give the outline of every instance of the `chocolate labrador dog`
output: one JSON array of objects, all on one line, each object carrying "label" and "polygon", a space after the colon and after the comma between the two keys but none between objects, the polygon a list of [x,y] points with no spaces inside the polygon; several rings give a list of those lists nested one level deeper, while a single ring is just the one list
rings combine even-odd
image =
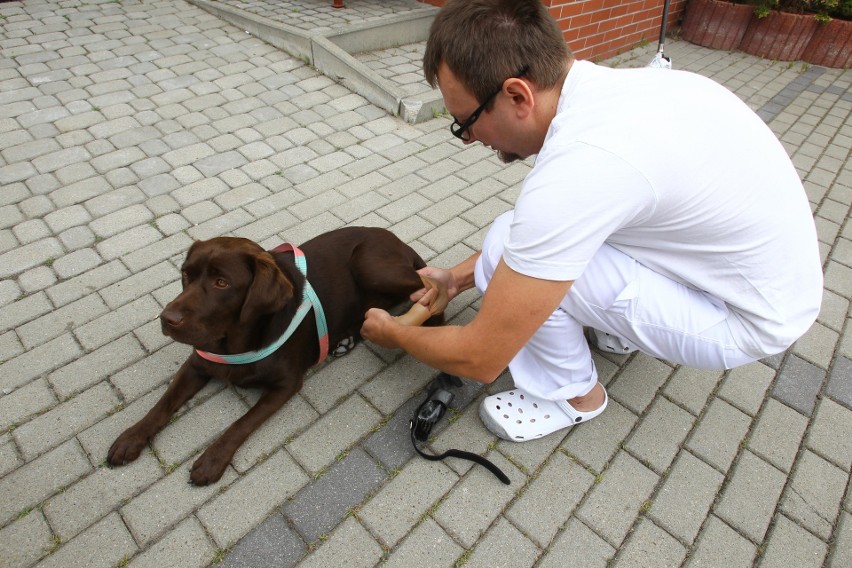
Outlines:
[{"label": "chocolate labrador dog", "polygon": [[[189,480],[197,486],[217,482],[242,442],[301,388],[306,371],[325,356],[326,346],[342,345],[345,352],[358,339],[365,312],[373,306],[388,310],[407,300],[410,294],[424,285],[415,270],[426,266],[418,254],[386,229],[353,226],[322,234],[297,248],[286,245],[268,253],[250,239],[223,237],[193,243],[181,268],[183,290],[160,314],[163,334],[196,348],[174,377],[164,395],[142,419],[119,436],[108,451],[108,464],[118,466],[134,460],[177,410],[213,378],[243,387],[262,387],[266,392],[246,414],[229,427],[193,464]],[[441,314],[432,317],[426,324],[439,324],[443,319]],[[307,261],[307,279],[303,273]]]}]

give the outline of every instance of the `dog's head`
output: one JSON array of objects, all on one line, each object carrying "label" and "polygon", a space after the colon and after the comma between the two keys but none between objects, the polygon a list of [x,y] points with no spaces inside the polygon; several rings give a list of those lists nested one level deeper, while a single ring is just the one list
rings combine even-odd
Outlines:
[{"label": "dog's head", "polygon": [[272,255],[247,238],[219,237],[205,241],[196,241],[189,250],[181,269],[183,290],[160,314],[162,333],[179,342],[200,347],[222,340],[243,326],[250,326],[258,317],[282,310],[293,296],[293,285],[276,264]]}]

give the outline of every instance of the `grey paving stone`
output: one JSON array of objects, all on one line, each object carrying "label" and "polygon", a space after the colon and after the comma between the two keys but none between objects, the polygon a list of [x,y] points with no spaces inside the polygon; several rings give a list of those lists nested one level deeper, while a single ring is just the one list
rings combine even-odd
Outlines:
[{"label": "grey paving stone", "polygon": [[0,328],[4,331],[17,328],[20,325],[25,324],[28,320],[37,318],[52,310],[52,306],[46,295],[42,293],[38,293],[33,295],[23,298],[5,307],[0,318]]},{"label": "grey paving stone", "polygon": [[281,515],[274,514],[236,544],[221,564],[222,568],[248,568],[258,566],[274,566],[282,568],[292,568],[305,554],[307,549],[305,544],[296,532],[290,528]]},{"label": "grey paving stone", "polygon": [[818,323],[815,323],[804,336],[797,340],[792,349],[793,353],[802,358],[813,363],[821,368],[826,369],[830,367],[833,357],[834,349],[839,337],[836,331]]},{"label": "grey paving stone", "polygon": [[750,416],[755,416],[759,410],[764,400],[766,391],[776,374],[773,369],[758,362],[732,369],[724,379],[717,395]]},{"label": "grey paving stone", "polygon": [[571,429],[562,447],[571,455],[575,457],[582,463],[590,467],[596,472],[602,472],[611,459],[619,450],[623,441],[630,432],[638,419],[635,415],[615,401],[610,400],[606,411],[594,420]]},{"label": "grey paving stone", "polygon": [[[289,497],[294,494],[309,481],[308,477],[286,452],[281,450],[229,486],[227,491],[212,499],[198,510],[197,516],[219,546],[226,547],[231,546],[258,524]],[[275,479],[276,483],[270,483],[269,479]]]},{"label": "grey paving stone", "polygon": [[842,331],[845,320],[849,311],[849,300],[832,292],[825,290],[823,294],[823,299],[820,312],[818,319],[821,323],[838,332]]},{"label": "grey paving stone", "polygon": [[93,269],[104,262],[100,255],[94,250],[87,247],[94,243],[95,239],[94,234],[86,227],[75,227],[61,233],[59,238],[66,247],[75,250],[55,260],[50,266],[62,280],[75,277]]},{"label": "grey paving stone", "polygon": [[796,469],[782,501],[781,510],[799,525],[825,540],[830,539],[841,504],[849,477],[848,473],[836,467],[815,454],[806,450],[798,461]]},{"label": "grey paving stone", "polygon": [[162,239],[163,235],[153,226],[149,224],[144,224],[117,234],[97,243],[95,248],[102,257],[106,260],[112,260],[133,252]]},{"label": "grey paving stone", "polygon": [[599,483],[592,488],[590,494],[577,511],[576,517],[586,524],[613,546],[620,546],[640,512],[640,507],[650,496],[659,479],[657,475],[625,452],[619,452],[608,468],[603,474]]},{"label": "grey paving stone", "polygon": [[56,274],[51,267],[43,266],[39,266],[24,273],[19,276],[18,281],[21,288],[24,293],[32,293],[46,288],[54,284],[57,280]]},{"label": "grey paving stone", "polygon": [[0,391],[7,393],[41,375],[49,372],[77,358],[82,352],[78,344],[68,332],[61,336],[0,364]]},{"label": "grey paving stone", "polygon": [[6,306],[18,299],[21,295],[21,289],[16,283],[11,280],[3,280],[0,284],[0,306]]},{"label": "grey paving stone", "polygon": [[850,409],[852,409],[852,359],[845,356],[839,356],[835,360],[829,376],[829,380],[825,390],[825,394]]},{"label": "grey paving stone", "polygon": [[825,378],[826,372],[794,355],[789,355],[780,371],[772,392],[775,398],[808,416],[813,412],[817,396]]},{"label": "grey paving stone", "polygon": [[89,270],[79,275],[58,284],[46,290],[47,295],[56,307],[60,307],[89,294],[99,289],[128,276],[130,273],[122,263],[116,260]]},{"label": "grey paving stone", "polygon": [[52,547],[52,532],[41,511],[34,510],[6,526],[0,530],[0,556],[11,566],[31,566]]},{"label": "grey paving stone", "polygon": [[327,534],[343,520],[349,512],[359,505],[367,495],[377,490],[387,478],[387,474],[361,449],[355,448],[343,459],[334,465],[318,480],[307,486],[288,501],[283,508],[283,513],[290,521],[292,525],[308,543],[314,543],[323,535]]},{"label": "grey paving stone", "polygon": [[410,421],[422,401],[421,397],[414,397],[398,409],[390,419],[376,432],[367,438],[363,443],[363,448],[379,461],[389,471],[395,471],[407,463],[415,454],[410,438]]},{"label": "grey paving stone", "polygon": [[74,334],[85,349],[95,349],[119,338],[132,331],[137,327],[149,321],[162,310],[149,294],[140,298],[122,306],[75,329]]},{"label": "grey paving stone", "polygon": [[429,383],[437,374],[435,370],[409,356],[404,356],[392,366],[382,372],[357,390],[384,414],[389,414],[393,412],[401,405]]},{"label": "grey paving stone", "polygon": [[[64,491],[48,500],[44,510],[53,530],[65,543],[92,524],[105,516],[143,489],[149,486],[163,476],[163,472],[156,458],[150,454],[143,454],[140,458],[124,467],[111,469],[106,467],[101,467]],[[109,487],[108,492],[103,489]]]},{"label": "grey paving stone", "polygon": [[623,567],[646,567],[651,557],[655,566],[680,566],[686,557],[687,551],[683,545],[652,522],[647,519],[642,519],[620,550],[612,566]]},{"label": "grey paving stone", "polygon": [[0,523],[6,524],[26,508],[35,507],[44,500],[91,470],[91,465],[76,440],[72,439],[51,451],[27,463],[4,477],[0,481]]},{"label": "grey paving stone", "polygon": [[723,475],[688,452],[684,451],[680,454],[671,471],[654,499],[648,516],[668,532],[687,544],[693,543],[724,480]]},{"label": "grey paving stone", "polygon": [[33,415],[37,414],[53,406],[58,402],[50,388],[46,380],[40,378],[33,381],[0,398],[0,431],[5,431],[11,426],[16,425]]},{"label": "grey paving stone", "polygon": [[762,541],[771,520],[787,477],[777,469],[747,451],[742,455],[715,510],[717,515],[755,542]]},{"label": "grey paving stone", "polygon": [[432,249],[440,252],[448,248],[460,240],[473,233],[477,229],[473,225],[459,218],[455,218],[420,237],[423,242]]},{"label": "grey paving stone", "polygon": [[415,565],[430,564],[437,566],[451,566],[465,553],[464,549],[451,538],[443,530],[433,519],[428,517],[412,531],[408,536],[390,555],[383,565],[386,568],[408,568]]},{"label": "grey paving stone", "polygon": [[48,379],[59,397],[63,400],[100,382],[105,378],[114,373],[145,357],[146,353],[137,340],[131,335],[126,335],[82,356],[50,374]]},{"label": "grey paving stone", "polygon": [[543,549],[551,542],[559,530],[571,516],[575,508],[595,482],[594,476],[578,464],[572,461],[560,452],[556,452],[538,474],[533,483],[527,485],[520,497],[514,501],[505,513],[505,517],[522,530],[535,544]]},{"label": "grey paving stone", "polygon": [[436,502],[440,500],[458,481],[458,475],[442,463],[423,460],[412,460],[361,509],[359,516],[361,522],[385,544],[392,547],[402,540]]},{"label": "grey paving stone", "polygon": [[137,547],[131,536],[117,514],[113,513],[88,529],[72,541],[59,548],[47,558],[41,562],[40,566],[62,568],[77,564],[95,567],[106,567],[113,566],[136,553]]},{"label": "grey paving stone", "polygon": [[762,559],[761,566],[782,568],[790,566],[805,567],[819,567],[823,565],[823,561],[827,553],[827,546],[817,538],[783,516],[779,516],[768,542]]},{"label": "grey paving stone", "polygon": [[565,566],[565,559],[581,559],[584,567],[603,567],[607,566],[617,550],[614,548],[584,524],[575,518],[571,518],[565,529],[548,549],[539,564],[539,568],[560,568]]},{"label": "grey paving stone", "polygon": [[114,189],[104,177],[94,176],[71,183],[65,184],[50,193],[49,196],[57,207],[66,207],[84,202],[110,192]]},{"label": "grey paving stone", "polygon": [[764,408],[749,438],[748,448],[784,472],[790,472],[797,454],[808,423],[807,418],[790,408],[771,398]]},{"label": "grey paving stone", "polygon": [[823,398],[820,402],[810,428],[806,442],[807,446],[848,473],[852,467],[852,438],[848,435],[852,430],[852,414],[848,410],[829,399]]},{"label": "grey paving stone", "polygon": [[62,256],[64,249],[58,240],[52,237],[48,237],[19,247],[13,250],[0,254],[0,278],[6,278],[22,272]]},{"label": "grey paving stone", "polygon": [[112,236],[126,230],[148,222],[153,219],[153,214],[144,206],[140,204],[136,204],[113,212],[98,218],[89,223],[89,226],[98,237],[105,238]]},{"label": "grey paving stone", "polygon": [[452,536],[467,548],[471,547],[500,514],[507,504],[514,496],[517,487],[522,483],[523,476],[520,471],[499,454],[494,453],[487,457],[511,479],[511,485],[505,485],[495,479],[491,473],[483,468],[475,468],[450,491],[432,517]]},{"label": "grey paving stone", "polygon": [[[565,437],[557,434],[533,440],[529,440],[521,444],[498,439],[497,450],[513,463],[526,474],[530,475],[539,470],[561,445]],[[484,428],[478,415],[479,403],[467,411],[476,420],[475,433],[481,430],[493,440],[494,436]],[[466,431],[462,428],[458,428],[457,436],[463,441],[466,437]],[[467,436],[469,436],[472,427],[467,425]],[[466,442],[460,442],[457,446],[466,445]]]},{"label": "grey paving stone", "polygon": [[[99,294],[111,309],[116,309],[164,286],[180,279],[180,272],[171,262],[164,261],[145,269],[137,268],[135,274],[105,288],[100,290]],[[158,316],[159,312],[150,313],[152,318]]]},{"label": "grey paving stone", "polygon": [[849,565],[852,560],[852,515],[842,512],[839,520],[832,551],[827,564],[831,568],[838,568]]},{"label": "grey paving stone", "polygon": [[711,515],[708,520],[699,538],[696,548],[687,561],[686,566],[690,568],[714,568],[722,566],[751,566],[757,554],[757,547],[716,517]]},{"label": "grey paving stone", "polygon": [[[143,491],[121,508],[119,512],[136,540],[145,547],[159,538],[170,528],[234,482],[237,476],[231,469],[227,469],[219,483],[204,487],[196,487],[188,484],[188,467],[179,467]],[[98,453],[105,458],[106,450],[115,438],[126,426],[123,424],[106,438],[107,442],[97,444],[104,449]],[[114,416],[120,417],[125,411]],[[169,507],[164,507],[163,503],[168,503]],[[156,393],[158,398],[162,393]]]},{"label": "grey paving stone", "polygon": [[124,402],[129,403],[169,380],[179,368],[189,354],[189,348],[181,344],[172,343],[165,347],[112,375],[109,380],[118,390]]},{"label": "grey paving stone", "polygon": [[117,405],[118,400],[107,383],[101,383],[44,413],[15,429],[13,436],[25,459],[30,460],[63,442],[104,417]]},{"label": "grey paving stone", "polygon": [[679,407],[660,396],[654,402],[637,427],[625,443],[624,447],[660,474],[669,467],[677,454],[683,441],[692,429],[695,418]]},{"label": "grey paving stone", "polygon": [[170,423],[157,434],[152,443],[159,456],[167,464],[182,463],[200,450],[206,449],[223,431],[246,413],[248,407],[242,399],[237,396],[233,390],[227,389],[219,392],[186,412]]},{"label": "grey paving stone", "polygon": [[715,397],[710,403],[706,412],[701,418],[700,422],[686,443],[687,448],[722,472],[726,472],[736,456],[742,443],[746,436],[751,422],[749,417],[727,403]]},{"label": "grey paving stone", "polygon": [[330,566],[345,566],[369,568],[375,566],[383,556],[384,552],[382,548],[364,527],[362,527],[354,517],[350,517],[331,535],[330,539],[304,559],[298,566],[305,568],[324,568]]},{"label": "grey paving stone", "polygon": [[189,517],[158,542],[133,558],[127,566],[137,568],[151,566],[177,565],[188,568],[200,568],[209,565],[217,553],[198,520],[193,517]]},{"label": "grey paving stone", "polygon": [[[276,413],[265,422],[240,446],[231,462],[233,467],[240,473],[246,472],[282,446],[288,444],[298,432],[317,420],[319,415],[301,396],[297,395],[291,399]],[[246,398],[248,403],[254,405],[260,397],[262,390],[250,390]]]},{"label": "grey paving stone", "polygon": [[658,390],[665,382],[672,373],[672,368],[657,359],[638,353],[627,365],[617,380],[607,388],[611,397],[635,413],[641,415],[653,400]]},{"label": "grey paving stone", "polygon": [[466,560],[464,565],[473,568],[488,568],[509,565],[520,568],[533,566],[541,550],[521,532],[504,519],[499,518],[494,525],[479,543],[473,552]]},{"label": "grey paving stone", "polygon": [[338,406],[323,416],[289,445],[288,450],[301,465],[312,474],[316,474],[334,461],[335,457],[365,435],[381,421],[381,416],[359,396],[356,394],[349,397]]}]

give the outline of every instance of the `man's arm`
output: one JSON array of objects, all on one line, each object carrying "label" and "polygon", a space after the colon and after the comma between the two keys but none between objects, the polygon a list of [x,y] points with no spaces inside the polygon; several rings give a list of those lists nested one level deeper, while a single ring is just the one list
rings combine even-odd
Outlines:
[{"label": "man's arm", "polygon": [[[489,383],[496,379],[516,354],[555,310],[572,285],[572,281],[552,281],[528,277],[514,271],[501,260],[488,286],[479,313],[468,325],[423,328],[399,325],[387,312],[377,309],[368,310],[361,333],[363,337],[385,347],[402,348],[420,361],[446,372]],[[468,260],[450,271],[458,271],[460,291],[462,282],[472,287],[474,256],[473,263],[461,270]]]}]

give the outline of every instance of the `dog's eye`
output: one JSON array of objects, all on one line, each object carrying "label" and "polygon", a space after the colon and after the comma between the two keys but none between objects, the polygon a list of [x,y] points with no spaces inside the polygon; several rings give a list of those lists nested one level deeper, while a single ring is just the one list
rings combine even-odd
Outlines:
[{"label": "dog's eye", "polygon": [[216,278],[214,281],[214,286],[221,289],[227,288],[229,285],[227,281],[223,278]]}]

